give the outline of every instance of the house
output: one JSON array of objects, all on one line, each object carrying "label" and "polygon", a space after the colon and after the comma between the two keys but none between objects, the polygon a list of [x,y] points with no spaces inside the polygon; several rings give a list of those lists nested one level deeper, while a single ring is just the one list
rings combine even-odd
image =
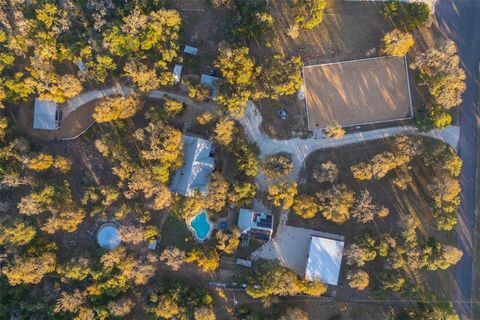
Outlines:
[{"label": "house", "polygon": [[337,285],[339,277],[344,246],[343,240],[323,237],[321,236],[311,236],[309,243],[308,253],[305,274],[305,279],[309,281],[319,280],[330,285]]},{"label": "house", "polygon": [[214,171],[214,157],[213,142],[196,137],[184,135],[183,138],[184,164],[180,169],[176,171],[172,179],[170,186],[171,191],[176,192],[184,196],[191,196],[196,189],[205,194],[208,192],[209,175]]},{"label": "house", "polygon": [[247,209],[241,208],[239,212],[238,224],[237,224],[242,234],[243,235],[249,238],[265,241],[270,241],[273,231],[273,216],[270,214],[255,211]]},{"label": "house", "polygon": [[178,84],[179,83],[181,79],[182,65],[176,64],[175,65],[173,70],[174,84]]},{"label": "house", "polygon": [[216,97],[218,94],[218,86],[217,84],[220,79],[220,78],[214,76],[203,74],[202,74],[200,79],[200,83],[212,89],[212,92],[211,97]]},{"label": "house", "polygon": [[60,127],[61,119],[61,112],[58,107],[56,102],[48,100],[43,100],[36,98],[34,105],[34,112],[33,127],[34,129],[49,130],[56,130]]},{"label": "house", "polygon": [[198,48],[193,47],[191,46],[185,45],[183,52],[189,54],[193,55],[197,55],[198,52]]},{"label": "house", "polygon": [[303,67],[304,91],[308,125],[310,131],[320,130],[329,127],[347,127],[401,120],[412,118],[413,114],[407,61],[405,57],[396,57],[388,56],[308,66]]}]

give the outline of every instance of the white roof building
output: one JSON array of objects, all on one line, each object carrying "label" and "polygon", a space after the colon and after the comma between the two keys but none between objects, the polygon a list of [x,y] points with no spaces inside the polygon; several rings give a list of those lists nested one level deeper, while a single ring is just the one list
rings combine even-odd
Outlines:
[{"label": "white roof building", "polygon": [[33,127],[34,129],[53,130],[57,130],[60,126],[60,113],[56,102],[47,100],[41,100],[36,97],[34,107],[34,112]]},{"label": "white roof building", "polygon": [[269,241],[273,232],[273,216],[270,214],[260,212],[256,212],[252,210],[241,208],[239,212],[238,226],[242,234],[247,236],[258,240]]},{"label": "white roof building", "polygon": [[189,54],[193,55],[197,55],[198,52],[198,48],[193,47],[191,46],[185,45],[183,52]]},{"label": "white roof building", "polygon": [[179,83],[181,79],[182,65],[176,64],[175,65],[173,71],[174,82],[175,84]]},{"label": "white roof building", "polygon": [[210,75],[202,74],[200,79],[200,83],[203,84],[212,89],[212,97],[216,97],[218,94],[218,87],[217,83],[220,78],[216,77]]},{"label": "white roof building", "polygon": [[196,190],[198,190],[205,194],[207,193],[207,188],[209,181],[209,177],[214,169],[214,164],[213,145],[211,141],[206,140],[196,137],[183,135],[184,164],[180,169],[176,171],[172,179],[170,186],[171,191],[176,192],[184,196],[189,196]]},{"label": "white roof building", "polygon": [[307,261],[305,275],[305,279],[309,281],[319,280],[330,285],[337,285],[339,277],[343,252],[344,245],[343,241],[316,236],[312,236],[310,240]]}]

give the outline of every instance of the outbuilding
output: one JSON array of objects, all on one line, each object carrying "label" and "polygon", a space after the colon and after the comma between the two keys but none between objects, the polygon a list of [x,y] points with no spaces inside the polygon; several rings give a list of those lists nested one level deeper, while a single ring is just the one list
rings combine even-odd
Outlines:
[{"label": "outbuilding", "polygon": [[312,281],[319,280],[330,285],[337,285],[340,272],[344,246],[344,242],[340,240],[329,238],[316,236],[312,236],[310,239],[305,274],[305,280]]},{"label": "outbuilding", "polygon": [[36,98],[34,105],[34,112],[33,127],[34,129],[49,130],[56,130],[60,127],[61,119],[61,113],[58,107],[56,102],[48,100],[44,100]]}]

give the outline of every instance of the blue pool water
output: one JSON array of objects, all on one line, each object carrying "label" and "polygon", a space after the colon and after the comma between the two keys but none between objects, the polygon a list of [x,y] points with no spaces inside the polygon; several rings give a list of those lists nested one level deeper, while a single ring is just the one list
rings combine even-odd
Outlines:
[{"label": "blue pool water", "polygon": [[205,240],[209,234],[211,227],[208,221],[207,215],[204,209],[203,211],[194,218],[190,223],[191,227],[195,230],[197,239],[201,240]]}]

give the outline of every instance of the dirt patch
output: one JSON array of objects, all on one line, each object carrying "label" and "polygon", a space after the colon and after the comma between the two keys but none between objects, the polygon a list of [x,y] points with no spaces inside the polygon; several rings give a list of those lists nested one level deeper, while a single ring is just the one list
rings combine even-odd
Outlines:
[{"label": "dirt patch", "polygon": [[[262,116],[263,120],[260,128],[270,137],[283,140],[298,137],[305,137],[308,135],[307,126],[307,121],[305,109],[305,101],[297,98],[297,94],[292,96],[282,97],[277,100],[268,100],[264,99],[255,102]],[[278,114],[279,110],[286,110],[288,114],[286,121],[281,119]]]},{"label": "dirt patch", "polygon": [[384,57],[380,58],[367,59],[314,66],[305,66],[303,70],[309,130],[314,130],[336,125],[349,126],[372,122],[380,122],[411,117],[410,102],[410,93],[405,59],[400,57]]}]

